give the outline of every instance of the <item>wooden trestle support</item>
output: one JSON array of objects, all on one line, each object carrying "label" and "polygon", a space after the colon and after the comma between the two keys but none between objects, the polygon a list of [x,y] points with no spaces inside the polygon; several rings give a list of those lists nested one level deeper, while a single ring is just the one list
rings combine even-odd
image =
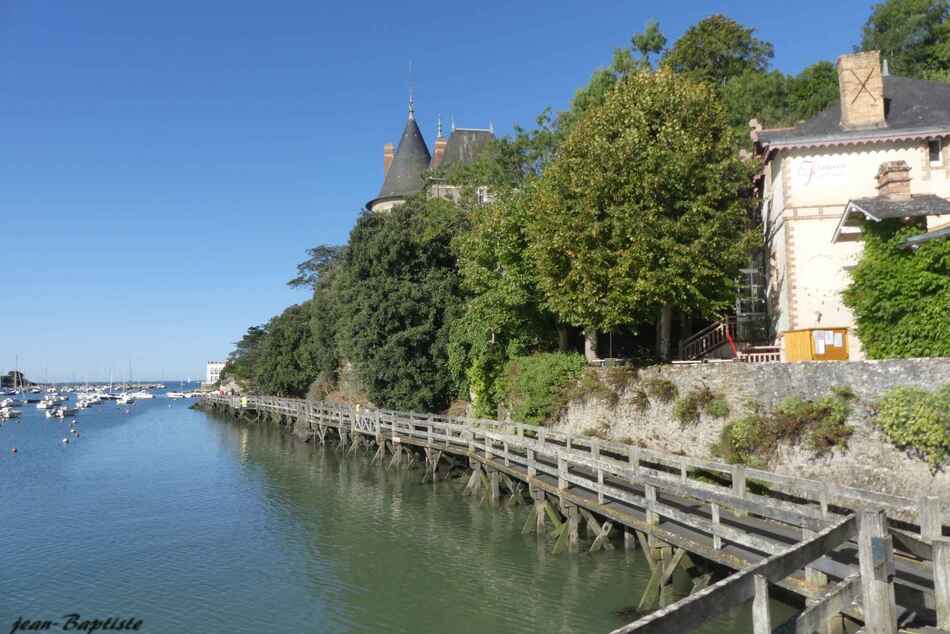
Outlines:
[{"label": "wooden trestle support", "polygon": [[[513,423],[380,410],[278,398],[208,396],[201,405],[235,414],[249,422],[268,420],[284,426],[302,439],[328,445],[335,436],[339,450],[348,456],[361,449],[373,451],[372,462],[389,468],[423,469],[423,482],[438,482],[457,477],[465,479],[463,495],[479,496],[484,503],[507,508],[526,503],[531,504],[522,532],[552,542],[552,553],[580,552],[583,523],[588,554],[622,545],[628,552],[639,548],[652,574],[636,606],[644,616],[611,634],[685,633],[720,614],[751,600],[754,633],[838,634],[844,620],[862,624],[866,634],[895,634],[899,632],[950,632],[950,543],[946,509],[936,497],[914,499],[849,488],[733,465],[675,455]],[[776,629],[769,608],[769,586],[778,586],[803,598],[806,609]],[[736,571],[715,581],[713,569]],[[673,579],[686,597],[675,597]],[[755,492],[746,487],[754,479]]]}]

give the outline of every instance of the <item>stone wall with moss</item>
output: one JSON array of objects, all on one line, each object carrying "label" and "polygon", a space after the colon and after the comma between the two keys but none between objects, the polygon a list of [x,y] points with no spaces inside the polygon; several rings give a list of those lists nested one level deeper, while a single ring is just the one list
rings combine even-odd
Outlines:
[{"label": "stone wall with moss", "polygon": [[[583,380],[586,389],[576,391],[555,426],[562,430],[617,439],[656,449],[702,457],[723,459],[723,429],[740,421],[756,434],[766,433],[746,424],[751,417],[760,416],[775,423],[770,429],[796,423],[795,416],[826,412],[830,416],[790,438],[771,443],[764,459],[767,468],[783,473],[908,496],[937,495],[950,503],[950,467],[946,464],[933,468],[926,456],[911,448],[899,447],[887,436],[878,421],[878,408],[885,393],[906,385],[930,391],[950,383],[950,358],[871,361],[756,364],[718,363],[655,366],[637,371],[622,369],[588,369]],[[846,434],[831,425],[845,411]]]}]

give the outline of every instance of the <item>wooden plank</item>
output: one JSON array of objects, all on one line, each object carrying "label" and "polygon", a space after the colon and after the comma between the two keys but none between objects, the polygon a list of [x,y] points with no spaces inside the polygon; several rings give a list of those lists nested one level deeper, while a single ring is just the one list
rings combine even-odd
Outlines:
[{"label": "wooden plank", "polygon": [[893,582],[881,568],[887,565],[890,548],[890,543],[883,540],[886,535],[886,516],[884,510],[864,510],[860,516],[860,531],[858,539],[860,558],[862,597],[866,634],[897,634],[897,615]]},{"label": "wooden plank", "polygon": [[934,557],[933,564],[933,571],[937,617],[937,626],[950,631],[950,539],[939,537],[933,540]]},{"label": "wooden plank", "polygon": [[831,618],[845,611],[854,603],[860,599],[861,591],[859,574],[855,573],[837,584],[813,605],[800,614],[789,627],[780,629],[783,634],[813,634],[817,632],[823,632],[825,626]]}]

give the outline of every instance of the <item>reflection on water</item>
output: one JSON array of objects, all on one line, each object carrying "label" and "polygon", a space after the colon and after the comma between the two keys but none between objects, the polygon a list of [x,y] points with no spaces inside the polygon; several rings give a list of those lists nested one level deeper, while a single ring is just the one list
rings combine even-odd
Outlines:
[{"label": "reflection on water", "polygon": [[[615,551],[551,557],[551,543],[520,534],[528,509],[495,510],[461,494],[462,484],[454,481],[422,484],[420,471],[391,470],[370,463],[369,452],[343,458],[334,448],[305,445],[271,427],[238,425],[156,399],[123,416],[113,409],[91,409],[81,421],[82,440],[65,449],[54,442],[61,431],[28,411],[20,424],[0,428],[0,450],[15,442],[22,453],[0,458],[0,497],[6,518],[0,546],[7,560],[0,570],[0,627],[9,627],[17,617],[50,618],[73,611],[94,616],[133,615],[145,620],[144,631],[223,632],[446,632],[606,632],[626,622],[622,612],[636,606],[650,571],[638,552]],[[704,632],[734,633],[751,631],[747,607],[704,628]],[[776,604],[776,617],[789,613]]]}]

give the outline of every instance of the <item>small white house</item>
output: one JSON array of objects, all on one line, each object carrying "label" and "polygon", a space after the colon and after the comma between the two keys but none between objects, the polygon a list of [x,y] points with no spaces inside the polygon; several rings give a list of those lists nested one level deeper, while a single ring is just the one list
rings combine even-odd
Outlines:
[{"label": "small white house", "polygon": [[222,361],[208,361],[206,369],[206,376],[205,385],[212,385],[218,382],[220,378],[220,374],[224,367],[226,362]]},{"label": "small white house", "polygon": [[752,133],[757,155],[762,161],[761,190],[763,195],[764,257],[766,300],[772,338],[781,345],[784,332],[814,329],[847,328],[850,359],[863,359],[860,343],[854,333],[854,317],[843,303],[841,294],[850,284],[850,271],[863,251],[861,224],[893,217],[918,222],[935,231],[950,224],[950,85],[888,75],[877,51],[841,56],[837,62],[840,100],[811,119],[792,128],[763,130],[755,125]]}]

